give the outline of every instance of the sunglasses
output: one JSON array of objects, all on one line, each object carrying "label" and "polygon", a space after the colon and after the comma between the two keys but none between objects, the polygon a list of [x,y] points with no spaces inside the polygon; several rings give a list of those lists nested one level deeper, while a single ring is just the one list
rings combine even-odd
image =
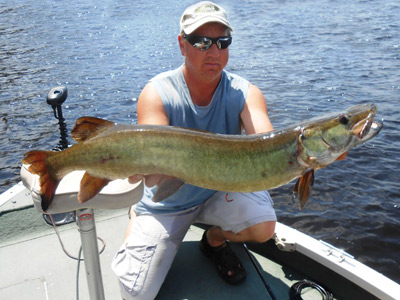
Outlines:
[{"label": "sunglasses", "polygon": [[232,41],[232,37],[230,36],[226,36],[214,38],[207,37],[201,36],[194,36],[184,35],[183,38],[187,40],[192,46],[202,51],[208,50],[213,44],[216,44],[217,48],[220,49],[225,49],[230,45]]}]

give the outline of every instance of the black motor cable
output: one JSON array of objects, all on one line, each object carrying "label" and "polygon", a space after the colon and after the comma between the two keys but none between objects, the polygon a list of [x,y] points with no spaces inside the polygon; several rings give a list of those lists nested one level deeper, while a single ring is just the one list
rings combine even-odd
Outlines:
[{"label": "black motor cable", "polygon": [[270,286],[267,282],[262,274],[262,273],[255,260],[249,250],[246,243],[243,242],[241,243],[251,262],[255,268],[258,274],[266,289],[272,300],[277,300],[277,299],[272,290]]},{"label": "black motor cable", "polygon": [[321,295],[323,300],[332,300],[334,299],[332,294],[328,291],[327,291],[321,286],[316,283],[309,280],[302,280],[292,285],[289,291],[289,299],[292,300],[304,300],[301,296],[302,290],[306,288],[312,288],[318,291]]}]

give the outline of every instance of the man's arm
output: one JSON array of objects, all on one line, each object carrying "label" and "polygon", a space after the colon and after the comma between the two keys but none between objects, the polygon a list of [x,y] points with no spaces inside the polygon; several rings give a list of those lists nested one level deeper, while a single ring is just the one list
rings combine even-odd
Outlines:
[{"label": "man's arm", "polygon": [[[169,121],[167,116],[161,99],[158,93],[152,83],[148,83],[144,88],[141,93],[138,100],[137,107],[137,114],[138,124],[159,125],[169,125]],[[146,185],[149,187],[159,184],[164,177],[166,176],[157,174],[151,175],[146,175],[146,176],[139,174],[128,177],[129,183],[135,183],[145,178]]]},{"label": "man's arm", "polygon": [[246,134],[251,134],[267,132],[272,131],[273,127],[271,122],[268,116],[268,111],[265,99],[258,87],[252,84],[250,84],[248,91],[244,108],[241,114],[241,118]]},{"label": "man's arm", "polygon": [[138,100],[137,106],[137,110],[138,124],[163,125],[169,125],[169,121],[167,116],[161,99],[158,93],[152,83],[148,83],[144,88],[141,93]]}]

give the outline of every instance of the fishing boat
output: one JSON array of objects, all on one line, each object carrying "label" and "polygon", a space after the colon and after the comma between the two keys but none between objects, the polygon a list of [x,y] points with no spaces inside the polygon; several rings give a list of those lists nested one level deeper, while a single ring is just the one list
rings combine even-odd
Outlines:
[{"label": "fishing boat", "polygon": [[[4,219],[10,218],[15,214],[21,214],[7,237],[0,242],[0,299],[89,299],[93,300],[112,299],[121,299],[118,282],[110,267],[112,258],[121,244],[128,221],[128,208],[139,201],[143,192],[143,183],[131,184],[126,180],[114,180],[92,199],[82,205],[77,199],[79,184],[84,172],[75,171],[64,177],[57,189],[53,202],[45,215],[42,211],[38,176],[30,173],[26,165],[21,166],[21,181],[0,195],[0,216]],[[212,264],[197,248],[205,227],[195,223],[188,232],[163,285],[156,299],[346,299],[400,299],[400,285],[358,261],[351,255],[323,241],[315,239],[295,229],[278,222],[274,238],[264,244],[240,243],[231,244],[235,251],[241,259],[247,272],[247,278],[242,284],[235,286],[228,285],[219,277]],[[61,138],[60,147],[67,147],[61,107],[67,96],[66,88],[58,87],[49,92],[48,103],[52,105],[56,116],[60,121]],[[29,232],[32,214],[43,215],[43,230]]]}]

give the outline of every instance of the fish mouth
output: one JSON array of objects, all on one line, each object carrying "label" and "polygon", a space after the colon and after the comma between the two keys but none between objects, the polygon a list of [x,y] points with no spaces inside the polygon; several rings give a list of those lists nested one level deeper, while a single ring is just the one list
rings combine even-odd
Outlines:
[{"label": "fish mouth", "polygon": [[368,116],[362,120],[353,125],[351,129],[351,133],[358,138],[364,142],[372,138],[378,134],[382,128],[383,127],[383,123],[382,122],[374,121],[374,118],[376,114],[375,110],[374,112],[370,112]]},{"label": "fish mouth", "polygon": [[376,136],[380,131],[383,127],[383,123],[378,121],[373,121],[375,122],[372,122],[368,129],[368,132],[364,133],[363,134],[360,138],[363,142],[367,141],[372,138]]}]

